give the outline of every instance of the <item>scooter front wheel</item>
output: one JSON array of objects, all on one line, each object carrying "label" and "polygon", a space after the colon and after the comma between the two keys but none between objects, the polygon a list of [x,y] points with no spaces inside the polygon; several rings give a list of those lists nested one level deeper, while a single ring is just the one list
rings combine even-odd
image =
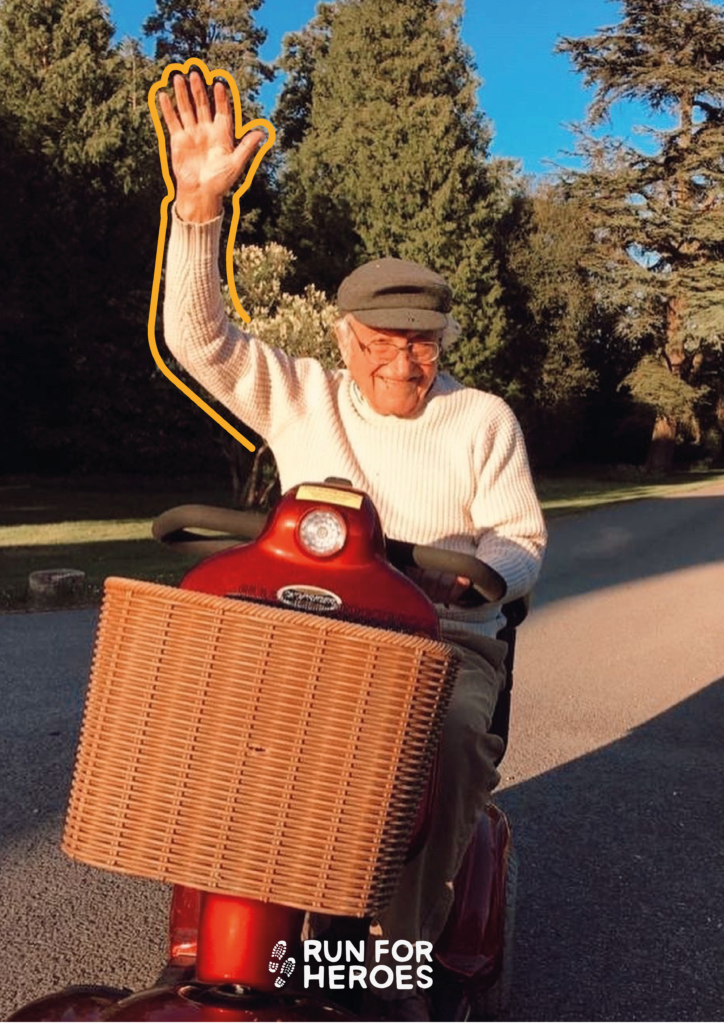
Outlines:
[{"label": "scooter front wheel", "polygon": [[324,1001],[306,997],[246,990],[236,985],[206,986],[190,983],[172,987],[147,990],[116,1003],[100,1019],[108,1021],[344,1021],[357,1020],[342,1009]]}]

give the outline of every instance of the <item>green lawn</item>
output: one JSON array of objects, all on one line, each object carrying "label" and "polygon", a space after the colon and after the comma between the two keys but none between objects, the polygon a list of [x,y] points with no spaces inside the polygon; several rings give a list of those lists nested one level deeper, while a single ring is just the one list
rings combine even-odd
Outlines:
[{"label": "green lawn", "polygon": [[[112,574],[175,584],[196,559],[175,554],[150,539],[151,520],[164,509],[186,503],[230,505],[230,488],[206,480],[191,481],[184,486],[140,479],[114,478],[99,480],[58,480],[12,479],[0,484],[0,610],[20,610],[27,607],[27,579],[30,572],[42,569],[75,568],[85,571],[89,583],[84,603],[96,601],[104,578]],[[541,478],[537,484],[547,518],[576,513],[601,505],[696,488],[724,478],[724,473],[679,474],[662,483],[647,483],[638,478],[626,480],[596,476]]]},{"label": "green lawn", "polygon": [[103,581],[109,574],[175,584],[197,558],[175,554],[151,539],[151,522],[156,515],[168,508],[187,503],[230,505],[230,487],[205,481],[192,481],[186,486],[139,479],[115,477],[103,480],[54,480],[16,479],[0,483],[0,610],[21,609],[27,606],[27,579],[30,572],[45,569],[72,568],[84,570],[89,581],[84,603],[96,601]]}]

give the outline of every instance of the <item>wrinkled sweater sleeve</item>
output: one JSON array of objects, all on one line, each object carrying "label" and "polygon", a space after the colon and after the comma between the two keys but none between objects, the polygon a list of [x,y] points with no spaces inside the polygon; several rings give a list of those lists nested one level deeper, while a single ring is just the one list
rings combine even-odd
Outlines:
[{"label": "wrinkled sweater sleeve", "polygon": [[539,574],[547,541],[547,531],[532,479],[522,430],[512,410],[501,400],[497,400],[495,413],[488,422],[480,437],[476,456],[478,484],[471,510],[478,534],[477,557],[491,565],[507,582],[506,602],[522,596],[531,590]]},{"label": "wrinkled sweater sleeve", "polygon": [[315,375],[323,388],[324,370],[312,359],[295,359],[280,350],[271,348],[235,325],[227,318],[222,299],[218,264],[221,218],[200,225],[181,221],[173,210],[168,248],[164,309],[164,332],[166,344],[174,357],[206,390],[220,401],[236,416],[266,439],[271,441],[294,417],[305,414],[307,385]]}]

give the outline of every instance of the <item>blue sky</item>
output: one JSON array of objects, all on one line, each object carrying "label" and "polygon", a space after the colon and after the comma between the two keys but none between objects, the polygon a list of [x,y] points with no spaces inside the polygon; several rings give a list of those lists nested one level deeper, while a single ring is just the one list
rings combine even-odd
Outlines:
[{"label": "blue sky", "polygon": [[[541,174],[551,171],[545,160],[571,163],[562,154],[574,144],[566,125],[583,119],[590,98],[566,56],[551,53],[559,36],[587,36],[603,25],[617,23],[621,9],[619,0],[467,0],[463,31],[463,39],[473,51],[482,85],[479,92],[480,106],[492,122],[495,134],[492,153],[520,160],[526,173]],[[262,55],[269,60],[278,55],[283,35],[301,27],[313,16],[317,0],[266,0],[256,19],[269,33]],[[109,5],[118,34],[141,37],[141,23],[155,8],[154,0],[110,0]],[[628,104],[617,109],[612,127],[618,134],[628,134],[632,125],[642,120],[641,112]],[[263,95],[267,115],[271,114],[276,86],[268,87]]]}]

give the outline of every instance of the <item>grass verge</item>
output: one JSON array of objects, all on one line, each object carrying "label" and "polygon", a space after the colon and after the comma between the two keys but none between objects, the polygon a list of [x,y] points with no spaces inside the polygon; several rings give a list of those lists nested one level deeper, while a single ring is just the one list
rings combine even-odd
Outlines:
[{"label": "grass verge", "polygon": [[198,559],[191,556],[185,557],[166,549],[151,539],[151,524],[156,515],[168,508],[189,502],[224,506],[230,504],[230,489],[203,478],[178,484],[140,478],[113,477],[81,480],[17,478],[0,483],[0,611],[29,609],[27,582],[30,573],[38,570],[68,568],[79,569],[86,573],[87,586],[78,603],[87,605],[97,603],[105,577],[112,575],[176,584]]},{"label": "grass verge", "polygon": [[724,471],[705,471],[673,474],[662,480],[653,481],[632,466],[619,471],[612,470],[597,476],[566,476],[541,478],[537,484],[538,493],[547,519],[578,513],[602,506],[627,501],[661,497],[676,493],[686,493],[724,480]]}]

